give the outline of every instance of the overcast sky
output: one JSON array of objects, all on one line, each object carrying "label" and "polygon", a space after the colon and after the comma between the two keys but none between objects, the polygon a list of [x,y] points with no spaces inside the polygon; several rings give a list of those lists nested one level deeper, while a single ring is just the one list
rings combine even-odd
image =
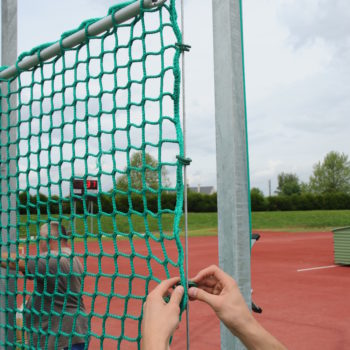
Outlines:
[{"label": "overcast sky", "polygon": [[[350,2],[346,0],[243,0],[243,11],[248,127],[251,185],[268,193],[268,181],[272,179],[272,191],[276,188],[277,174],[283,171],[296,173],[303,181],[307,181],[312,171],[312,166],[332,150],[350,154],[350,78]],[[216,179],[212,30],[211,0],[185,0],[185,42],[192,46],[191,52],[186,54],[187,131],[188,155],[193,161],[188,172],[190,185],[216,185]],[[119,1],[111,0],[18,0],[19,12],[19,53],[45,42],[56,40],[62,32],[74,28],[86,19],[105,15],[109,6]]]}]

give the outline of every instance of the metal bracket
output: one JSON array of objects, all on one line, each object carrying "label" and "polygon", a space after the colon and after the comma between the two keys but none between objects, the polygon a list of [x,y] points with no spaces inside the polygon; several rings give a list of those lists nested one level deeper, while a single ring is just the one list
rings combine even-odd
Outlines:
[{"label": "metal bracket", "polygon": [[186,44],[180,43],[176,43],[175,45],[182,53],[185,52],[189,52],[191,48],[191,46]]}]

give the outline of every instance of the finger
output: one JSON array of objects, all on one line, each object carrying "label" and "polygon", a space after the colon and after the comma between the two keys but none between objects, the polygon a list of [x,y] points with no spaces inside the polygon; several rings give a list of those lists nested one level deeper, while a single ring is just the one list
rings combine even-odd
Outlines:
[{"label": "finger", "polygon": [[226,278],[233,279],[223,271],[217,266],[216,265],[212,265],[202,270],[192,279],[194,282],[198,282],[205,279],[209,278],[215,278],[219,281],[223,282],[224,281],[228,279]]},{"label": "finger", "polygon": [[214,287],[217,283],[218,285],[218,281],[215,277],[211,277],[211,276],[209,277],[201,280],[197,282],[197,287],[201,287],[203,286],[210,287]]},{"label": "finger", "polygon": [[180,277],[174,277],[172,278],[167,280],[163,280],[153,291],[153,292],[151,293],[156,294],[163,296],[167,293],[169,289],[175,285],[180,279]]},{"label": "finger", "polygon": [[211,294],[217,294],[213,292],[216,290],[215,285],[214,287],[210,287],[199,285],[195,288],[197,288],[203,290],[208,293]]},{"label": "finger", "polygon": [[214,265],[212,265],[208,267],[203,269],[197,273],[197,274],[192,280],[196,282],[199,280],[209,278],[214,275],[214,273],[216,266]]},{"label": "finger", "polygon": [[178,306],[179,305],[180,305],[184,292],[184,290],[183,286],[177,286],[171,295],[170,301],[169,304],[174,304]]},{"label": "finger", "polygon": [[193,300],[197,300],[202,301],[210,305],[213,305],[214,300],[215,296],[199,288],[197,288],[193,287],[189,289],[188,292],[189,297]]},{"label": "finger", "polygon": [[[216,285],[213,287],[208,287],[200,285],[199,284],[197,288],[202,290],[208,293],[208,294],[215,295],[219,295],[221,293],[222,289],[221,287],[217,289],[218,285]],[[192,301],[196,300],[189,294],[189,297],[191,301]]]},{"label": "finger", "polygon": [[203,286],[199,286],[198,288],[203,290],[207,292],[207,293],[214,294],[214,292],[215,288],[211,287]]}]

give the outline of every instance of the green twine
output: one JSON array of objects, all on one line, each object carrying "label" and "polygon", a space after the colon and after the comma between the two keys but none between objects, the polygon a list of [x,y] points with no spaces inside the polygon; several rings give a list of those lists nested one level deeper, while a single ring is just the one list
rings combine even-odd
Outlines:
[{"label": "green twine", "polygon": [[[6,339],[0,339],[0,346],[29,349],[39,347],[40,338],[44,337],[43,350],[48,348],[48,335],[56,336],[54,348],[58,348],[59,336],[66,336],[70,347],[74,336],[80,336],[101,348],[125,348],[131,343],[140,348],[142,308],[132,311],[135,304],[145,302],[151,283],[175,275],[180,275],[181,283],[185,285],[184,254],[180,238],[180,223],[183,201],[183,167],[191,162],[183,154],[183,137],[180,122],[180,60],[182,37],[177,22],[175,0],[171,0],[159,8],[146,9],[140,0],[141,12],[139,16],[122,24],[116,24],[108,31],[96,36],[88,36],[88,27],[100,19],[96,18],[85,21],[76,29],[63,33],[58,41],[41,45],[21,54],[15,64],[19,75],[8,80],[2,79],[0,133],[7,136],[1,139],[2,158],[1,189],[7,188],[8,192],[1,192],[2,202],[8,203],[0,211],[8,220],[0,223],[3,234],[0,243],[8,253],[15,251],[18,261],[22,247],[31,253],[23,258],[27,264],[35,262],[35,273],[30,276],[27,266],[25,276],[7,269],[0,277],[5,283],[7,289],[0,291],[0,298],[6,299],[5,308],[0,305],[0,312],[6,315],[6,324],[0,325]],[[72,244],[72,254],[79,257],[83,264],[82,285],[77,297],[79,306],[83,299],[87,304],[88,334],[80,335],[74,331],[68,334],[63,333],[64,316],[72,316],[76,325],[78,315],[66,310],[68,296],[64,296],[62,311],[59,315],[53,308],[58,292],[57,275],[52,294],[48,293],[50,272],[44,276],[39,273],[39,263],[44,263],[47,270],[53,251],[41,260],[37,236],[41,225],[53,220],[70,227],[71,233],[69,240],[83,247],[83,252]],[[71,48],[63,48],[63,39],[83,29],[86,33],[86,42]],[[46,62],[40,60],[40,52],[55,43],[60,43],[62,54]],[[34,278],[33,295],[42,303],[40,312],[29,310],[25,302],[31,290],[29,278]],[[33,312],[39,319],[39,325],[25,323],[22,327],[10,320],[16,316],[16,311],[21,317]],[[29,71],[21,70],[18,65],[24,58],[37,54],[40,64]],[[88,194],[87,181],[92,177],[98,180],[99,191]],[[81,179],[84,183],[84,193],[74,193],[72,179]],[[164,204],[164,195],[176,192],[176,207]],[[107,15],[113,17],[120,9],[133,3],[129,1],[111,7]],[[163,178],[164,168],[174,175],[175,183],[169,186]],[[50,313],[44,311],[42,294],[49,296],[52,300]],[[59,317],[58,335],[50,329],[55,315]],[[170,220],[174,223],[171,232],[166,232],[163,227],[164,220]],[[25,344],[15,335],[12,343],[11,333],[18,331],[29,343]],[[44,280],[44,293],[37,292],[39,276]],[[67,276],[58,268],[58,276],[70,278],[75,275],[71,267]],[[94,197],[94,213],[89,212],[88,200]],[[140,164],[131,164],[134,154],[140,154]],[[112,271],[104,269],[104,261],[111,261]],[[181,306],[184,311],[188,299],[186,290]],[[157,163],[149,164],[148,154],[152,154]],[[176,247],[176,257],[168,252],[171,246]],[[48,320],[48,330],[40,327],[44,320]],[[98,271],[90,270],[91,262],[95,262]],[[122,222],[127,222],[128,230],[121,230]],[[95,222],[94,232],[90,228],[90,218]],[[153,174],[156,185],[150,184],[149,179]],[[119,187],[123,176],[127,187]],[[90,241],[96,243],[97,250],[92,250]],[[136,186],[135,175],[142,180]],[[81,230],[74,227],[77,220],[80,224]],[[15,226],[9,219],[16,216]],[[16,238],[10,239],[14,229]],[[127,293],[121,289],[126,283]],[[22,311],[17,304],[24,303]],[[135,203],[135,196],[142,199]],[[15,172],[9,165],[15,164]],[[110,223],[110,228],[106,229],[106,222]],[[118,299],[118,307],[113,306]]]}]

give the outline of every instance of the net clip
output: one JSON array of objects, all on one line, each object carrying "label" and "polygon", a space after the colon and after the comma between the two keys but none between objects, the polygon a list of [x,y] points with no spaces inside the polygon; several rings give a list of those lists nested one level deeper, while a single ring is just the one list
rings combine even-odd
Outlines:
[{"label": "net clip", "polygon": [[[187,288],[188,289],[192,287],[196,287],[197,289],[198,285],[197,283],[192,281],[188,281]],[[169,303],[171,295],[166,295],[168,296],[164,296],[163,299],[166,303]],[[180,281],[176,283],[172,288],[174,289],[178,286],[182,285]]]},{"label": "net clip", "polygon": [[180,51],[180,52],[184,53],[182,52],[189,52],[191,48],[191,46],[186,44],[180,43],[176,43],[175,45]]},{"label": "net clip", "polygon": [[176,157],[182,165],[186,166],[190,165],[190,164],[192,161],[192,159],[183,157],[179,155],[176,156]]}]

